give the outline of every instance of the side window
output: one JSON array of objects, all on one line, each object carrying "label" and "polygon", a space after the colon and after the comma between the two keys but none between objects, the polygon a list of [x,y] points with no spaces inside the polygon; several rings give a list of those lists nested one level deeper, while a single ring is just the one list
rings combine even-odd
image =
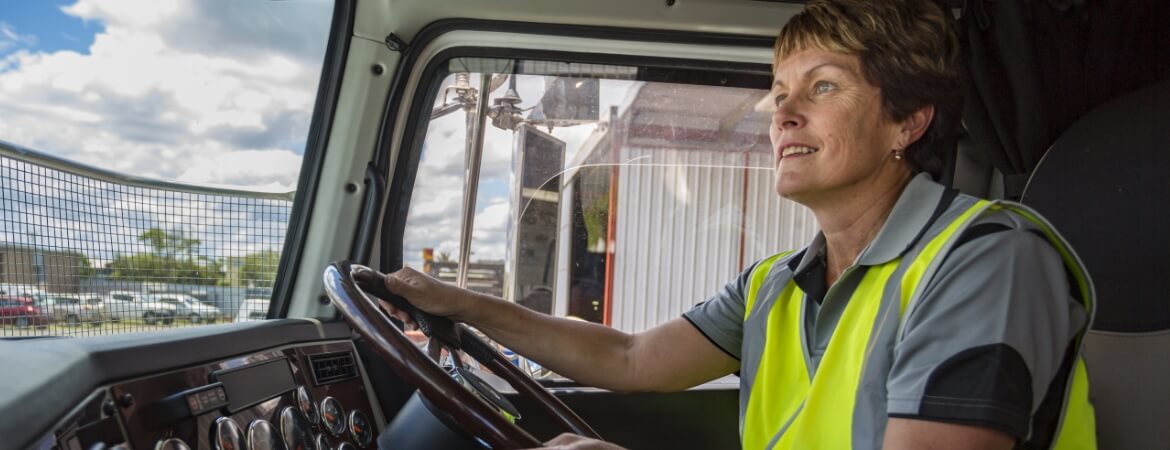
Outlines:
[{"label": "side window", "polygon": [[[684,70],[538,61],[468,58],[451,60],[428,93],[436,95],[422,148],[406,229],[403,261],[443,280],[514,301],[535,310],[609,325],[627,331],[639,331],[671,319],[708,297],[758,259],[804,245],[816,230],[813,218],[805,208],[780,198],[774,193],[773,158],[768,133],[770,117],[756,106],[766,94],[768,75],[736,78],[742,86],[710,73]],[[480,91],[486,91],[483,130],[478,129],[475,114]]]},{"label": "side window", "polygon": [[[270,297],[276,276],[297,189],[328,41],[334,1],[273,2],[260,0],[175,0],[164,2],[70,2],[66,6],[35,3],[13,5],[15,14],[1,20],[0,47],[0,288],[11,294],[40,299],[50,295],[122,300],[133,302],[86,309],[97,311],[84,335],[147,331],[233,320],[245,299],[260,294]],[[195,295],[209,305],[173,321],[171,310],[144,304],[138,295],[166,292]],[[55,323],[36,329],[0,325],[0,335],[80,335],[79,329]]]}]

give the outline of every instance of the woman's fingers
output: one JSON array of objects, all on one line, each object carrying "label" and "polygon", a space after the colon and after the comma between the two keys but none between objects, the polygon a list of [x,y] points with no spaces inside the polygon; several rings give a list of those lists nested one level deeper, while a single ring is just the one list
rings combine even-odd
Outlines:
[{"label": "woman's fingers", "polygon": [[405,323],[413,323],[413,319],[404,311],[398,309],[389,303],[385,301],[378,299],[379,303],[388,314],[397,319]]}]

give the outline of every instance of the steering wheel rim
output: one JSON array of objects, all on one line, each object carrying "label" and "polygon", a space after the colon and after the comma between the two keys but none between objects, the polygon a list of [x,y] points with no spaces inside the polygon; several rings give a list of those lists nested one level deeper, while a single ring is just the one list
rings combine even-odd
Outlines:
[{"label": "steering wheel rim", "polygon": [[[371,344],[371,348],[407,382],[415,386],[428,401],[446,413],[467,432],[485,441],[494,448],[528,448],[541,446],[540,441],[499,413],[498,409],[462,386],[434,361],[429,358],[392,323],[388,315],[360,286],[354,271],[381,275],[371,269],[345,261],[338,261],[327,266],[323,275],[327,295],[349,325]],[[583,436],[600,439],[596,432],[568,407],[463,325],[454,326],[454,344],[449,333],[442,340],[445,345],[452,346],[449,351],[462,350],[493,372],[510,383],[514,389],[565,428]],[[374,294],[406,310],[419,322],[440,325],[450,320],[423,312],[386,290],[381,283],[365,284]],[[430,335],[433,328],[442,328],[432,325],[423,329]]]}]

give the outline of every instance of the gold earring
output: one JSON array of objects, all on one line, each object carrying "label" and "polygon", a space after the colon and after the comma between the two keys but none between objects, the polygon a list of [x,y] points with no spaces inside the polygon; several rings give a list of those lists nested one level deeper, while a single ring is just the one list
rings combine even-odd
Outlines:
[{"label": "gold earring", "polygon": [[903,154],[901,150],[895,150],[894,153],[894,159],[899,161],[903,160]]}]

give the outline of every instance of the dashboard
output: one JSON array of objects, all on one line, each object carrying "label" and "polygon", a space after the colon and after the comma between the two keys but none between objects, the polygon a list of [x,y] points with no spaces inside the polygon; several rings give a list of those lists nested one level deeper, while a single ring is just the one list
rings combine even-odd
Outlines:
[{"label": "dashboard", "polygon": [[[0,448],[68,449],[73,450],[131,449],[200,450],[360,450],[377,448],[377,437],[385,420],[373,396],[362,361],[347,333],[335,326],[330,330],[289,320],[282,324],[251,325],[243,330],[194,330],[185,336],[179,333],[117,337],[112,339],[60,339],[44,342],[26,342],[0,349],[0,356],[24,356],[28,364],[1,364],[0,375],[21,374],[20,380],[36,387],[28,399],[0,396],[14,401],[0,407],[17,425],[1,431]],[[53,404],[76,387],[84,387],[70,404]],[[68,357],[77,346],[86,348],[75,360]],[[57,361],[52,369],[36,367],[41,361]],[[46,422],[41,432],[34,432],[28,428],[39,422]],[[55,406],[61,413],[46,417]],[[88,388],[77,380],[94,382]],[[19,355],[5,351],[20,348]],[[134,372],[136,376],[117,376]],[[219,353],[228,356],[206,357]]]},{"label": "dashboard", "polygon": [[374,442],[377,431],[362,370],[351,341],[298,345],[261,352],[118,383],[99,390],[54,434],[60,449],[85,450],[94,448],[182,450],[193,449],[230,450],[255,450],[364,449],[377,448]]}]

